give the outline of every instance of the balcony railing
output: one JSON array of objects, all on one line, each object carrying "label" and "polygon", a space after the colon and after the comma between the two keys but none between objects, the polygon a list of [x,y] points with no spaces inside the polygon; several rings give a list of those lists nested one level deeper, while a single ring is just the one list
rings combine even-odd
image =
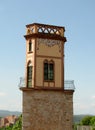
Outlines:
[{"label": "balcony railing", "polygon": [[18,87],[19,85],[19,88],[23,87],[27,87],[25,85],[25,78],[21,77],[20,76],[20,81]]},{"label": "balcony railing", "polygon": [[64,27],[56,26],[43,24],[35,23],[33,24],[26,25],[27,28],[25,29],[27,29],[26,32],[27,35],[37,33],[51,34],[59,35],[63,37],[64,37],[64,33],[65,29]]},{"label": "balcony railing", "polygon": [[[75,90],[74,80],[65,80],[64,83],[64,90]],[[20,80],[20,82],[18,86],[19,86],[19,88],[23,87],[27,87],[25,85],[25,78],[21,77]]]},{"label": "balcony railing", "polygon": [[65,80],[64,83],[64,89],[67,90],[75,90],[74,80]]}]

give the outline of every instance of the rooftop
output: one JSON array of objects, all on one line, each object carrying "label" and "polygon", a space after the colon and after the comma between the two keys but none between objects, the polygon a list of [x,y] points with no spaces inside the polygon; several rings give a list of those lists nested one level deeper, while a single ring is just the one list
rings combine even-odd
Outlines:
[{"label": "rooftop", "polygon": [[30,36],[39,36],[39,34],[42,38],[43,34],[45,36],[49,36],[49,39],[51,35],[51,38],[56,37],[58,39],[66,41],[66,38],[64,36],[65,28],[64,27],[51,25],[36,23],[32,23],[34,24],[30,24],[26,25],[26,33],[25,38],[29,37]]}]

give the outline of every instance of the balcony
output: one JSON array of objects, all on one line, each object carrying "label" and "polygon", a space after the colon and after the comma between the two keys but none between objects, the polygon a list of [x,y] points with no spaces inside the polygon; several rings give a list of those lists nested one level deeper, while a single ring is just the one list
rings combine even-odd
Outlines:
[{"label": "balcony", "polygon": [[[65,80],[64,83],[64,90],[73,90],[74,92],[75,89],[74,80]],[[26,87],[25,84],[25,78],[21,77],[20,80],[20,82],[18,86],[20,87],[18,88],[25,88]]]}]

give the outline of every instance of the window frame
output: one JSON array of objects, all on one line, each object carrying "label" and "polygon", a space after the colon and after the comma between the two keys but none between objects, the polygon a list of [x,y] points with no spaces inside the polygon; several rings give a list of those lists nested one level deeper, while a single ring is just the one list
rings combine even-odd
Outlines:
[{"label": "window frame", "polygon": [[[44,81],[50,81],[50,82],[54,81],[54,61],[50,60],[52,61],[45,60],[44,63]],[[52,66],[52,67],[51,68],[51,66]]]},{"label": "window frame", "polygon": [[31,61],[29,61],[27,67],[27,86],[28,88],[32,87],[32,77],[33,67]]},{"label": "window frame", "polygon": [[33,50],[32,45],[33,44],[31,40],[29,40],[28,49],[28,50],[29,53],[33,52],[32,48]]}]

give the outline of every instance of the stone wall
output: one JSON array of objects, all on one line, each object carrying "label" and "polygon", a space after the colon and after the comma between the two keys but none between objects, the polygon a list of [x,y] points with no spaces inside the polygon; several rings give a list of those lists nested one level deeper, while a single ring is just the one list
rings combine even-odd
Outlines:
[{"label": "stone wall", "polygon": [[22,130],[72,130],[73,120],[73,92],[68,92],[52,90],[29,90],[31,91],[26,90],[28,91],[23,91],[23,125]]},{"label": "stone wall", "polygon": [[95,128],[95,126],[90,126],[84,125],[80,126],[81,125],[77,126],[77,130],[94,130]]}]

